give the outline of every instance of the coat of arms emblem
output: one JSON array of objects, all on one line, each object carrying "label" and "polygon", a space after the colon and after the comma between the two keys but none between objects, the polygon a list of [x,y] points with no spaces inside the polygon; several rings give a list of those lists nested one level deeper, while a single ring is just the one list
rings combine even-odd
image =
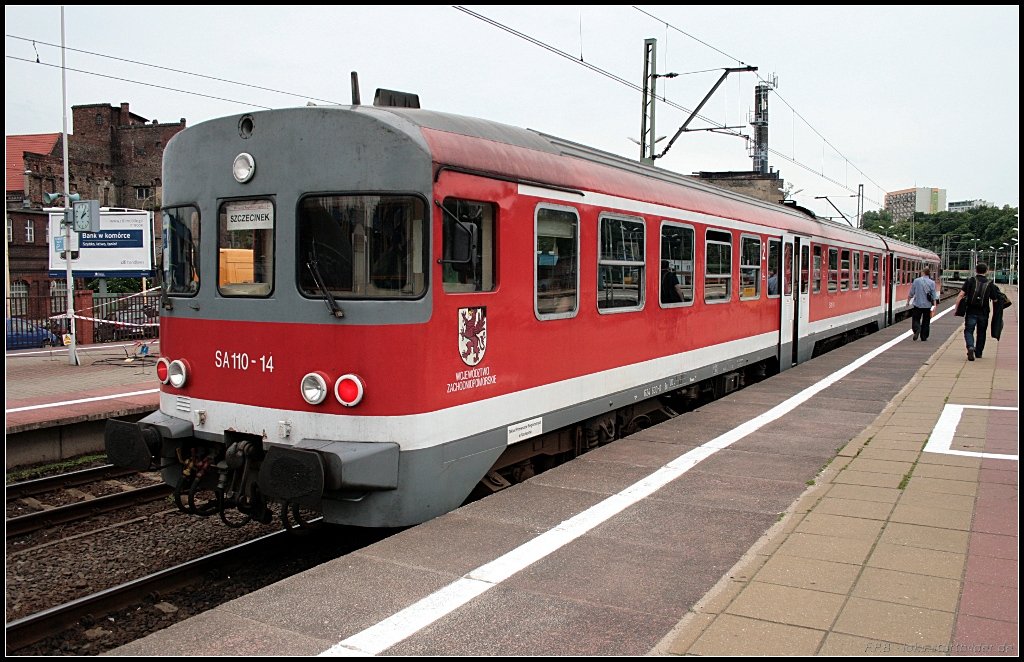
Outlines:
[{"label": "coat of arms emblem", "polygon": [[474,366],[481,362],[485,354],[487,337],[486,316],[486,307],[477,307],[475,308],[460,308],[458,314],[458,333],[459,353],[464,363],[469,366]]}]

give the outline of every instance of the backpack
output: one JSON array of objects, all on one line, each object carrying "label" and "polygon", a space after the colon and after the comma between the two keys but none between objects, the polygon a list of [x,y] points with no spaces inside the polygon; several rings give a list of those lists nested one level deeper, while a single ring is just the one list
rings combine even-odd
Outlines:
[{"label": "backpack", "polygon": [[967,309],[982,310],[987,313],[989,308],[988,307],[989,288],[992,282],[987,278],[979,289],[977,277],[972,277],[971,280],[970,292],[966,295]]}]

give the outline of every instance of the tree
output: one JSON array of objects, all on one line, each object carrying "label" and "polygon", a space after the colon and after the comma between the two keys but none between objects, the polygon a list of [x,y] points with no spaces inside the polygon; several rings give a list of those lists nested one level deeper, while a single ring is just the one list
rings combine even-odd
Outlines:
[{"label": "tree", "polygon": [[[112,294],[129,293],[137,293],[141,291],[141,280],[138,278],[121,278],[116,277],[112,278],[107,278],[107,292]],[[86,286],[95,292],[99,290],[99,279],[89,280]]]}]

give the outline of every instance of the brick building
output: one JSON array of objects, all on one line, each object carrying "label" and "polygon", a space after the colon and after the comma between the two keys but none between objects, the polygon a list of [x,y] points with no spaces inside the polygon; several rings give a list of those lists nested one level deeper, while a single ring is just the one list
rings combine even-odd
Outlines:
[{"label": "brick building", "polygon": [[[117,107],[99,103],[72,107],[72,132],[68,136],[69,190],[85,199],[97,199],[101,206],[143,209],[156,212],[160,209],[162,182],[162,155],[167,142],[187,125],[184,117],[175,123],[162,124],[130,112],[128,102]],[[16,313],[24,308],[17,300],[21,298],[60,294],[66,291],[66,279],[49,277],[48,232],[48,214],[44,210],[43,193],[64,192],[63,133],[42,134],[6,136],[7,275],[10,310]],[[153,237],[159,242],[159,216],[157,212]],[[62,207],[63,199],[54,204]]]}]

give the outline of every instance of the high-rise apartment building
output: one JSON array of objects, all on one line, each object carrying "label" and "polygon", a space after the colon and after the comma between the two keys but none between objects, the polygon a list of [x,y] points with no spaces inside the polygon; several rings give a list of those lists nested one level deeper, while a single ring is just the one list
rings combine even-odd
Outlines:
[{"label": "high-rise apartment building", "polygon": [[911,219],[914,213],[918,212],[931,214],[946,210],[946,189],[928,188],[921,188],[912,188],[886,193],[884,202],[886,211],[890,213],[895,222]]}]

